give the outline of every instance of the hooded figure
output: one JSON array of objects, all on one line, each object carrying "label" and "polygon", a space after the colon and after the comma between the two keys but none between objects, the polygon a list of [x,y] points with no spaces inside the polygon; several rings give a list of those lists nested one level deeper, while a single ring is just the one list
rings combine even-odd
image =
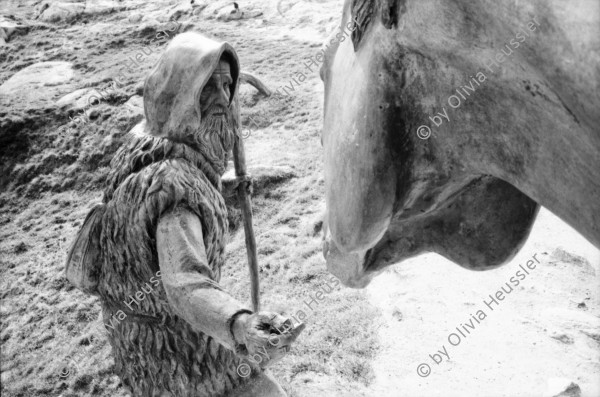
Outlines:
[{"label": "hooded figure", "polygon": [[221,178],[239,128],[236,94],[240,67],[236,53],[229,44],[217,42],[195,33],[184,33],[174,38],[145,81],[144,92],[145,120],[132,129],[130,137],[113,159],[102,203],[95,207],[88,216],[69,254],[66,269],[68,279],[80,289],[99,296],[115,360],[115,367],[125,387],[135,396],[286,396],[280,386],[260,368],[284,356],[297,335],[289,320],[275,313],[254,313],[224,291],[219,285],[227,228],[227,212],[221,192]]}]

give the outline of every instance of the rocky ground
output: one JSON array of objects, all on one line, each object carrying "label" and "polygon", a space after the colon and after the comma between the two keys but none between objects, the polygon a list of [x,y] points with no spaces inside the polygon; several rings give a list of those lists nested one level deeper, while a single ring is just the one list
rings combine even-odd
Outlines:
[{"label": "rocky ground", "polygon": [[[530,239],[516,259],[499,269],[483,273],[469,272],[433,254],[419,257],[390,269],[365,290],[336,289],[310,311],[305,305],[329,280],[320,251],[323,184],[319,138],[322,121],[322,86],[316,70],[308,71],[303,63],[318,52],[321,42],[336,26],[343,1],[294,1],[238,2],[241,10],[235,13],[231,2],[110,0],[0,1],[0,239],[1,391],[3,396],[126,396],[112,369],[114,364],[101,325],[97,300],[71,287],[64,277],[64,261],[69,244],[91,205],[99,199],[110,158],[128,131],[144,117],[141,99],[143,80],[172,36],[194,30],[230,42],[237,50],[244,71],[258,76],[272,91],[289,84],[291,79],[306,75],[285,100],[269,103],[250,85],[241,86],[242,117],[251,134],[245,141],[249,167],[256,179],[254,210],[264,306],[292,314],[306,310],[308,326],[292,352],[271,370],[291,396],[553,396],[569,389],[569,395],[600,396],[600,252],[549,212],[542,211]],[[243,234],[238,228],[239,210],[231,208],[231,235],[222,283],[237,299],[250,299]],[[535,253],[542,263],[493,310],[484,303]],[[448,335],[469,322],[475,326],[455,347],[448,342]],[[470,320],[482,306],[488,316],[478,324]],[[420,364],[430,365],[430,375],[423,378],[416,373]],[[437,364],[429,357],[445,349]]]}]

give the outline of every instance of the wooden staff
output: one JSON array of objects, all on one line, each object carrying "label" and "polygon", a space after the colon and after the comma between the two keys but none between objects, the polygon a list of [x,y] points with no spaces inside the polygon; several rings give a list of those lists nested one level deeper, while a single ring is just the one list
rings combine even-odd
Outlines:
[{"label": "wooden staff", "polygon": [[[242,211],[245,235],[245,241],[246,245],[251,284],[251,296],[254,313],[258,313],[260,309],[259,284],[259,272],[255,236],[253,230],[253,219],[251,203],[251,198],[246,189],[245,183],[243,182],[237,188],[238,201]],[[246,176],[246,172],[245,153],[243,144],[243,140],[240,133],[241,125],[239,103],[237,93],[234,102],[234,109],[237,126],[236,127],[236,134],[233,150],[233,158],[236,177],[243,181]]]}]

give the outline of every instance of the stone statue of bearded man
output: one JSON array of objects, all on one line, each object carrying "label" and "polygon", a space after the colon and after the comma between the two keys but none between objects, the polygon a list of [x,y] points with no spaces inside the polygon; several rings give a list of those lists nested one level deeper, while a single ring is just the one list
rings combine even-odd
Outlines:
[{"label": "stone statue of bearded man", "polygon": [[[244,360],[244,354],[260,354],[261,367],[282,357],[299,332],[291,328],[291,320],[270,312],[254,313],[223,290],[218,284],[224,260],[225,239],[228,225],[221,181],[238,129],[236,92],[240,67],[236,53],[229,44],[216,42],[196,33],[185,33],[175,37],[145,81],[144,92],[145,120],[133,129],[130,137],[113,159],[103,202],[90,212],[72,248],[67,261],[67,278],[80,289],[99,296],[118,372],[124,386],[135,396],[286,396],[281,387],[252,360]],[[273,334],[280,334],[282,329],[293,330],[277,337],[277,343],[272,343]],[[239,188],[247,188],[247,183],[238,181]]]}]

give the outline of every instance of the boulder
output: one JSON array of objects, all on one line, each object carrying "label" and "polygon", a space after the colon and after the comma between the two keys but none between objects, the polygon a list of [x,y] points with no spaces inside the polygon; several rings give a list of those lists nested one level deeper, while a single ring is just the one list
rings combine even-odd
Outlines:
[{"label": "boulder", "polygon": [[64,0],[60,1],[44,1],[39,5],[38,12],[38,19],[47,22],[57,22],[62,21],[67,22],[72,20],[83,13],[86,7],[84,2],[77,0],[70,1],[68,0]]},{"label": "boulder", "polygon": [[90,98],[92,94],[93,89],[89,88],[83,88],[70,93],[60,98],[56,103],[57,107],[62,110],[79,113],[84,110],[90,106]]},{"label": "boulder", "polygon": [[39,109],[54,108],[56,105],[54,99],[72,90],[71,83],[75,75],[72,63],[60,61],[55,61],[51,62],[40,62],[27,67],[18,72],[0,86],[0,106],[7,106],[13,110],[22,109]]},{"label": "boulder", "polygon": [[0,16],[0,45],[10,41],[12,36],[26,34],[29,29],[29,27],[16,21],[11,20],[6,18],[7,17]]}]

